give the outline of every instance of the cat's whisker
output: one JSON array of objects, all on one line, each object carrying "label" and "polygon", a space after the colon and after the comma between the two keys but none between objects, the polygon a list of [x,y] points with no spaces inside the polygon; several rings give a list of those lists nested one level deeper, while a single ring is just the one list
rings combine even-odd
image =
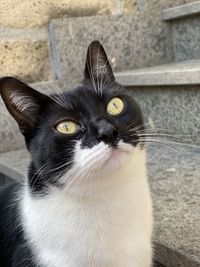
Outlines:
[{"label": "cat's whisker", "polygon": [[69,167],[73,162],[73,160],[72,158],[70,162],[68,157],[65,161],[65,163],[57,167],[49,169],[48,171],[44,172],[43,171],[43,175],[49,174],[53,174],[52,173],[61,169],[65,167]]},{"label": "cat's whisker", "polygon": [[85,178],[83,177],[84,180],[82,181],[84,182],[82,186],[83,188],[83,190],[81,191],[85,192],[85,188],[87,191],[86,187],[88,183],[89,178],[93,176],[94,174],[94,173],[91,169],[90,171],[89,169],[88,174]]},{"label": "cat's whisker", "polygon": [[71,184],[72,186],[75,181],[76,181],[77,177],[79,177],[82,172],[79,168],[79,166],[74,167],[76,168],[71,169],[71,173],[70,170],[67,174],[68,177],[72,176],[74,173],[75,175],[71,180],[65,189],[66,192],[68,192],[69,188],[70,190]]},{"label": "cat's whisker", "polygon": [[140,139],[140,142],[151,143],[156,143],[164,145],[167,147],[169,147],[173,152],[180,153],[182,149],[179,148],[180,151],[179,152],[170,145],[174,145],[171,143],[167,142],[163,142],[163,140],[151,139]]},{"label": "cat's whisker", "polygon": [[[46,163],[42,165],[36,172],[30,180],[30,184],[32,184],[31,187],[33,190],[34,186],[42,173],[45,169],[47,164],[48,163]],[[34,182],[32,181],[34,180]],[[33,185],[32,183],[33,182]]]},{"label": "cat's whisker", "polygon": [[[49,83],[48,85],[44,85],[43,83],[43,87],[50,93],[48,94],[53,94],[57,93],[57,94],[61,93],[61,88],[57,85],[56,84],[52,85]],[[43,82],[44,80],[44,78],[39,74],[41,73],[35,72],[34,74],[38,81],[39,82]],[[43,72],[43,73],[47,75],[44,76],[48,76],[47,70],[46,73],[44,69]],[[35,69],[35,67],[34,69],[32,65],[33,72]],[[26,82],[29,83],[30,85],[30,82]]]},{"label": "cat's whisker", "polygon": [[62,94],[57,95],[55,94],[51,95],[49,95],[50,98],[60,106],[63,108],[71,110],[72,108],[72,106],[67,99],[63,100],[61,97]]},{"label": "cat's whisker", "polygon": [[[140,141],[145,142],[157,142],[165,144],[170,144],[174,146],[175,145],[179,147],[179,149],[184,150],[182,149],[187,147],[190,148],[194,148],[199,149],[200,147],[200,145],[198,145],[191,143],[193,144],[187,143],[183,143],[181,139],[181,142],[177,142],[177,140],[173,141],[175,140],[169,140],[159,139],[147,138],[143,138],[141,139],[140,140]],[[181,149],[180,147],[181,145]]]},{"label": "cat's whisker", "polygon": [[104,63],[104,66],[103,64],[100,78],[100,86],[101,98],[103,94],[103,91],[104,85],[107,79],[106,74],[105,76],[106,72],[106,66],[107,68],[106,63]]},{"label": "cat's whisker", "polygon": [[[158,133],[164,133],[171,134],[173,135],[178,133],[178,134],[179,136],[180,134],[179,134],[180,133],[174,130],[163,128],[147,128],[140,130],[136,130],[135,132],[140,133],[144,133],[149,132],[149,133],[153,132]],[[189,134],[181,134],[181,135],[185,136],[192,136]],[[134,131],[134,129],[132,130]],[[129,132],[131,132],[130,130]]]},{"label": "cat's whisker", "polygon": [[92,67],[93,66],[92,61],[92,50],[93,49],[89,48],[89,62],[87,61],[86,65],[87,63],[88,72],[89,70],[90,79],[92,82],[94,88],[97,94],[98,92],[95,81]]},{"label": "cat's whisker", "polygon": [[78,179],[77,179],[73,189],[71,193],[72,195],[76,193],[77,190],[82,183],[82,181],[86,180],[88,176],[89,172],[90,171],[86,170],[85,171],[81,173],[78,177]]},{"label": "cat's whisker", "polygon": [[91,169],[90,168],[92,167],[93,163],[92,159],[96,157],[96,154],[102,153],[100,152],[104,150],[102,147],[102,149],[97,151],[97,152],[92,154],[88,156],[84,163],[81,167],[81,168],[79,167],[81,166],[76,166],[73,170],[73,167],[67,174],[66,173],[67,177],[71,177],[75,172],[76,174],[77,168],[79,169],[80,168],[81,169],[75,176],[70,182],[67,187],[67,191],[76,179],[81,174],[84,169],[85,171],[85,166],[87,166],[87,167],[86,171]]},{"label": "cat's whisker", "polygon": [[142,134],[138,133],[134,134],[131,134],[131,136],[148,137],[153,137],[157,138],[157,137],[169,140],[174,141],[180,142],[180,144],[189,144],[198,145],[200,143],[200,139],[197,138],[197,137],[187,134],[177,134],[177,132],[170,134],[172,133],[165,133],[155,132],[149,131],[151,132],[142,132]]},{"label": "cat's whisker", "polygon": [[[186,137],[190,137],[190,136],[179,135],[175,135],[162,133],[150,133],[138,134],[139,133],[135,134],[140,137],[160,137],[165,138],[165,137],[169,139],[169,140],[189,142],[193,142],[195,140],[193,140],[190,138],[191,139],[186,139]],[[134,133],[133,135],[131,134],[130,136],[134,136]]]},{"label": "cat's whisker", "polygon": [[98,44],[97,60],[97,65],[96,70],[97,74],[96,75],[97,79],[95,80],[97,80],[97,84],[98,92],[98,94],[100,90],[99,85],[100,85],[99,82],[99,62],[100,48],[100,44]]},{"label": "cat's whisker", "polygon": [[[151,122],[141,123],[143,124],[138,125],[133,128],[135,131],[140,130],[140,128],[146,127],[145,128],[147,127],[145,126],[151,126],[152,129],[154,129],[155,122],[156,123],[162,121],[168,118],[166,117],[162,117],[158,119]],[[126,127],[126,129],[130,128],[135,122],[132,122],[131,124]],[[152,126],[153,123],[153,128]]]}]

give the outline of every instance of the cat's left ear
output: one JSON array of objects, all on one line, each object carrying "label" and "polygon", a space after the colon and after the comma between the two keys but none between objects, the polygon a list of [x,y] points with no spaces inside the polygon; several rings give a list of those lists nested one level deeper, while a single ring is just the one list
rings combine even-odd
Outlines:
[{"label": "cat's left ear", "polygon": [[108,59],[105,51],[103,47],[99,41],[93,41],[89,46],[88,48],[85,67],[84,78],[87,80],[91,80],[91,81],[96,83],[100,83],[105,80],[109,82],[110,81],[114,81],[115,79],[111,66]]},{"label": "cat's left ear", "polygon": [[8,110],[18,124],[21,132],[24,135],[31,131],[35,124],[36,123],[39,111],[44,104],[47,103],[48,96],[40,93],[21,81],[15,78],[11,77],[5,77],[0,79],[0,94]]}]

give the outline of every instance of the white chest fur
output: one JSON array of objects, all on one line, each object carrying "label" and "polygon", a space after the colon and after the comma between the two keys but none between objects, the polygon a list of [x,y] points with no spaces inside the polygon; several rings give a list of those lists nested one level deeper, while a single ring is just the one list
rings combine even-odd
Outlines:
[{"label": "white chest fur", "polygon": [[[145,160],[144,152],[139,152],[140,154],[137,161],[130,163],[130,170],[125,171],[124,178],[121,171],[114,175],[117,176],[114,184],[96,197],[89,197],[81,198],[71,197],[60,190],[54,189],[51,193],[44,197],[40,198],[32,198],[26,189],[22,203],[22,215],[24,219],[24,226],[26,234],[34,251],[36,259],[42,266],[49,267],[151,267],[151,244],[152,218],[151,201],[146,177]],[[113,177],[106,177],[106,179],[113,179]]]}]

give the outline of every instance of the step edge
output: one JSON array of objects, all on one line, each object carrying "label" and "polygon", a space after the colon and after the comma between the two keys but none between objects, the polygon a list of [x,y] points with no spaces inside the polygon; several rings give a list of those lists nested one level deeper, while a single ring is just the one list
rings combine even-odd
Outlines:
[{"label": "step edge", "polygon": [[190,17],[194,15],[200,14],[200,1],[198,1],[191,3],[182,5],[175,7],[166,9],[161,12],[161,16],[164,21],[172,21],[181,18]]}]

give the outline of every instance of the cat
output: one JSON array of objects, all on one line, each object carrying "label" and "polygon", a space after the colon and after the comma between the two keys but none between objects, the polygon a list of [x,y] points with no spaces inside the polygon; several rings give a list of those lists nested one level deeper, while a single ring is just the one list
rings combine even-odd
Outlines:
[{"label": "cat", "polygon": [[25,181],[21,184],[14,183],[3,187],[0,191],[0,267],[7,267],[110,267],[150,267],[152,260],[152,246],[151,241],[153,220],[151,199],[147,180],[144,143],[140,139],[138,132],[144,131],[142,112],[136,103],[116,81],[105,51],[103,47],[99,41],[93,41],[88,48],[84,76],[80,84],[73,89],[65,92],[46,95],[35,90],[16,78],[5,77],[0,80],[0,92],[7,108],[18,124],[19,128],[25,139],[26,146],[31,156],[31,161]]}]

